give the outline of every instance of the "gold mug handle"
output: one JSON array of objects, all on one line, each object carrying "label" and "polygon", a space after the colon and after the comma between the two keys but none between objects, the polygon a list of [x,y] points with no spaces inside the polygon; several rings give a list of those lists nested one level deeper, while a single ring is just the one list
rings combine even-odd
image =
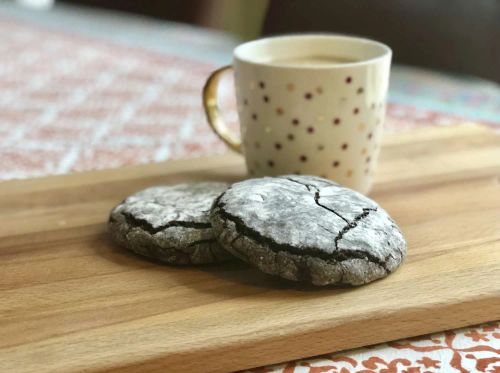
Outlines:
[{"label": "gold mug handle", "polygon": [[220,113],[217,98],[217,90],[222,74],[233,67],[229,65],[227,65],[214,71],[208,78],[203,89],[203,103],[204,109],[208,123],[217,136],[229,146],[233,150],[239,153],[242,153],[242,147],[241,140],[237,135],[230,131]]}]

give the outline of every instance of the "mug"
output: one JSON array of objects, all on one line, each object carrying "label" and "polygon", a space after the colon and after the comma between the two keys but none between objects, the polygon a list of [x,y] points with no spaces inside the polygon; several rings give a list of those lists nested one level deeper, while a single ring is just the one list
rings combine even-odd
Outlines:
[{"label": "mug", "polygon": [[[216,134],[232,149],[244,155],[248,172],[252,176],[295,174],[308,174],[327,178],[364,193],[370,191],[380,149],[392,52],[388,46],[378,42],[358,37],[324,34],[307,34],[265,38],[241,44],[234,50],[232,67],[226,66],[212,73],[203,88],[203,103],[208,122]],[[221,74],[234,67],[234,78],[241,137],[229,130],[219,111],[217,101],[217,88]]]}]

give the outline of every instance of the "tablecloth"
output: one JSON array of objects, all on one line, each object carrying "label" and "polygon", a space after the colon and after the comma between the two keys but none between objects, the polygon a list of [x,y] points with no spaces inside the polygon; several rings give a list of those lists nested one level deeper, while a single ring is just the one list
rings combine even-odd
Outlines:
[{"label": "tablecloth", "polygon": [[[0,13],[0,179],[26,178],[103,168],[228,152],[206,125],[201,107],[201,88],[206,77],[214,68],[230,61],[230,51],[238,41],[222,33],[115,13],[85,11],[78,8],[59,6],[47,13],[35,13],[17,8],[10,4],[1,4]],[[500,323],[493,323],[375,346],[252,370],[256,372],[386,372],[500,372]],[[479,122],[500,129],[500,88],[496,83],[396,65],[392,72],[386,127],[388,131],[400,131],[420,126],[451,125],[467,121]],[[226,109],[226,118],[235,127],[237,119],[229,76],[221,90],[221,99]]]}]

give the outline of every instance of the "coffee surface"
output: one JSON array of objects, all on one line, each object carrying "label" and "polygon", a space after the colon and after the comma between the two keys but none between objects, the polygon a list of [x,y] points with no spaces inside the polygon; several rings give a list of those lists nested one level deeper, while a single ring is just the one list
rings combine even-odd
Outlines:
[{"label": "coffee surface", "polygon": [[321,55],[307,55],[303,56],[297,56],[293,57],[277,58],[270,60],[270,63],[278,65],[287,66],[301,66],[322,65],[341,64],[357,62],[358,60],[348,57],[343,56]]}]

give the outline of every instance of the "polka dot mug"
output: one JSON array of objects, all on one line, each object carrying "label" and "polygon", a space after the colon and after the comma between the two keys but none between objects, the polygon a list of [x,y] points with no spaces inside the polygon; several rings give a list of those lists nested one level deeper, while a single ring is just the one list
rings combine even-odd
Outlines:
[{"label": "polka dot mug", "polygon": [[215,133],[232,149],[244,154],[249,174],[257,176],[287,174],[310,174],[328,178],[364,193],[370,190],[380,148],[391,59],[392,54],[390,48],[378,42],[356,37],[326,34],[319,35],[309,34],[267,38],[245,43],[235,49],[233,62],[238,109],[241,131],[241,139],[227,128],[219,112],[216,97],[217,86],[222,73],[231,67],[227,66],[216,71],[209,77],[203,91],[204,106],[208,121]]}]

